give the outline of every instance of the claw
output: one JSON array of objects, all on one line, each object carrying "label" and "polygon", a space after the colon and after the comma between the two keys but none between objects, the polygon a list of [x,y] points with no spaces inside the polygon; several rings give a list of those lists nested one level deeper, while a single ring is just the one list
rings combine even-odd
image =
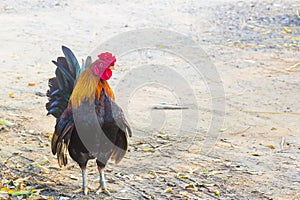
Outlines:
[{"label": "claw", "polygon": [[99,194],[99,193],[103,193],[109,196],[111,196],[111,193],[107,190],[105,181],[104,172],[104,168],[102,168],[99,166],[98,165],[98,170],[100,174],[100,177],[99,181],[100,185],[96,193]]},{"label": "claw", "polygon": [[98,190],[97,188],[96,194],[104,193],[105,194],[108,196],[111,196],[111,194],[108,190],[108,189],[100,187],[99,188]]}]

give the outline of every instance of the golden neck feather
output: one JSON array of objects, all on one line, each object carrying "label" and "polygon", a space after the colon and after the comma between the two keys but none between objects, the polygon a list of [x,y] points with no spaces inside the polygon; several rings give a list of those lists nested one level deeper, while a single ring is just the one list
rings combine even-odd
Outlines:
[{"label": "golden neck feather", "polygon": [[75,87],[70,98],[70,102],[69,103],[72,107],[76,108],[80,105],[82,101],[86,100],[90,102],[90,103],[94,102],[95,98],[99,99],[103,87],[105,93],[110,96],[113,100],[115,99],[114,94],[107,81],[102,80],[98,77],[93,74],[92,68],[89,67],[84,70],[81,74],[78,79]]}]

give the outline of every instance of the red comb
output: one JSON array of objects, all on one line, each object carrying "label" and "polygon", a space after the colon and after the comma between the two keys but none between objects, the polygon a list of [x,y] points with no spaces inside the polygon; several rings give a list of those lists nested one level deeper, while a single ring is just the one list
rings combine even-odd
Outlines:
[{"label": "red comb", "polygon": [[98,56],[100,63],[104,64],[102,66],[106,68],[111,67],[109,66],[114,66],[114,65],[116,61],[115,55],[114,57],[111,53],[107,52],[104,52],[106,53],[102,53],[98,55]]}]

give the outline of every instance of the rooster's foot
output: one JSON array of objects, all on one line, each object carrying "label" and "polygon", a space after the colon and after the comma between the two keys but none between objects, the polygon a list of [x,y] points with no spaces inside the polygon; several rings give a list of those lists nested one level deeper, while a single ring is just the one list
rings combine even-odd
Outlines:
[{"label": "rooster's foot", "polygon": [[96,194],[104,193],[105,194],[108,196],[111,196],[111,193],[107,190],[109,189],[105,188],[99,187],[99,189],[97,189]]}]

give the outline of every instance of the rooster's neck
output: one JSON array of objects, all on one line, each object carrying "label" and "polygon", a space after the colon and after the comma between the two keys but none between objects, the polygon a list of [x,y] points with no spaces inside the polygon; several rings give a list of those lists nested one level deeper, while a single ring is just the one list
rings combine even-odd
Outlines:
[{"label": "rooster's neck", "polygon": [[75,87],[70,98],[70,102],[69,103],[73,108],[77,108],[84,100],[88,101],[91,103],[93,103],[96,97],[99,100],[102,89],[104,89],[104,92],[113,100],[115,99],[114,94],[107,81],[103,80],[102,80],[98,77],[94,75],[91,68],[86,68],[82,73],[78,79]]}]

